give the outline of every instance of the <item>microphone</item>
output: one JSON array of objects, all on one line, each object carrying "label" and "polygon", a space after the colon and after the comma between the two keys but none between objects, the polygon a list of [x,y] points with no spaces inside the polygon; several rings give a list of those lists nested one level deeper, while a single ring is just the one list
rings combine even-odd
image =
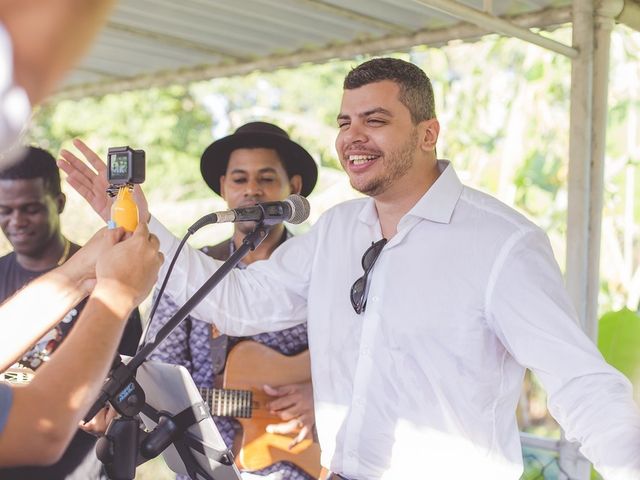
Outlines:
[{"label": "microphone", "polygon": [[304,196],[293,194],[287,197],[284,201],[264,202],[258,203],[254,206],[242,207],[225,211],[217,212],[206,215],[189,227],[188,232],[193,233],[204,226],[212,223],[243,222],[250,221],[257,222],[261,222],[265,225],[269,226],[284,222],[295,224],[299,224],[305,221],[308,217],[310,213],[310,206],[308,201]]}]

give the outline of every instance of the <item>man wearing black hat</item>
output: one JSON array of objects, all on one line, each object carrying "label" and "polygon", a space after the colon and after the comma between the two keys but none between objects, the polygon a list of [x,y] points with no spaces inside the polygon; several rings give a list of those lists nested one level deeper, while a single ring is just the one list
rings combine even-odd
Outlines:
[{"label": "man wearing black hat", "polygon": [[[317,170],[314,160],[304,148],[290,140],[286,132],[274,125],[263,122],[251,122],[238,128],[235,133],[214,142],[205,150],[201,160],[201,172],[206,183],[215,193],[223,197],[231,209],[268,201],[279,201],[294,193],[308,195],[317,181]],[[267,346],[284,355],[295,355],[308,349],[306,325],[302,324],[282,331],[266,333],[248,337],[230,337],[212,332],[211,324],[188,316],[155,350],[151,358],[185,366],[191,373],[199,387],[212,388],[224,368],[229,351],[242,340],[251,340]],[[265,386],[265,392],[275,397],[269,406],[285,423],[269,426],[269,433],[294,434],[292,446],[311,436],[314,422],[311,382],[275,387]],[[274,226],[265,240],[244,258],[241,268],[256,261],[268,258],[277,247],[291,236],[282,223]],[[212,257],[221,260],[226,260],[241,243],[245,235],[253,229],[253,223],[235,223],[234,236],[217,245],[202,250]],[[173,315],[179,307],[166,295],[161,298],[155,317],[149,327],[149,335],[153,336]],[[258,472],[265,475],[277,471],[286,479],[303,479],[312,478],[305,472],[287,463],[280,462]],[[228,445],[232,446],[240,425],[234,418],[216,416],[215,421]]]}]

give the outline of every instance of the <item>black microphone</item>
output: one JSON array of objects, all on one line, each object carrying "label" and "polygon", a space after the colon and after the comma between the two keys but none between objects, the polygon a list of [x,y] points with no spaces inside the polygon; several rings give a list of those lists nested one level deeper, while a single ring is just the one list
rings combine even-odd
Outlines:
[{"label": "black microphone", "polygon": [[203,217],[191,226],[188,231],[193,233],[204,226],[212,223],[243,222],[248,221],[261,222],[265,225],[269,226],[284,222],[295,224],[299,224],[305,221],[309,217],[310,211],[310,205],[306,198],[300,195],[292,194],[287,197],[284,201],[264,202],[258,203],[254,206],[242,207],[230,210],[212,213]]}]

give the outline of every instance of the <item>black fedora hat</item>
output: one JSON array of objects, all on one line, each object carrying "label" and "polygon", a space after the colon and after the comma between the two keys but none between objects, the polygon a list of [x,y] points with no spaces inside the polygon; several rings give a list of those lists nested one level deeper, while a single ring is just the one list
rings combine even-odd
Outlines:
[{"label": "black fedora hat", "polygon": [[302,179],[301,195],[306,196],[310,194],[316,183],[318,173],[316,163],[308,152],[302,147],[290,139],[288,134],[282,129],[272,124],[264,122],[250,122],[238,128],[235,132],[212,143],[204,152],[201,158],[201,171],[203,178],[209,187],[220,196],[220,177],[225,174],[230,154],[238,148],[273,148],[278,152],[289,177],[299,174]]}]

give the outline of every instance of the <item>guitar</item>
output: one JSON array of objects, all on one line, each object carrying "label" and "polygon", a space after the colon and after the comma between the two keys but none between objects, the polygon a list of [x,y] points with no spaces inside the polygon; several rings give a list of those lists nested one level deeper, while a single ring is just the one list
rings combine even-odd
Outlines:
[{"label": "guitar", "polygon": [[235,417],[242,426],[239,453],[235,460],[239,468],[250,471],[259,470],[277,462],[286,461],[294,464],[317,479],[321,470],[319,445],[307,438],[290,450],[288,447],[294,436],[267,433],[265,429],[268,424],[282,422],[279,418],[271,414],[266,407],[271,398],[261,389],[264,384],[275,386],[310,381],[310,359],[308,351],[292,356],[285,356],[268,347],[253,341],[242,341],[232,348],[228,355],[223,377],[222,389],[200,388],[200,392],[212,415]]}]

